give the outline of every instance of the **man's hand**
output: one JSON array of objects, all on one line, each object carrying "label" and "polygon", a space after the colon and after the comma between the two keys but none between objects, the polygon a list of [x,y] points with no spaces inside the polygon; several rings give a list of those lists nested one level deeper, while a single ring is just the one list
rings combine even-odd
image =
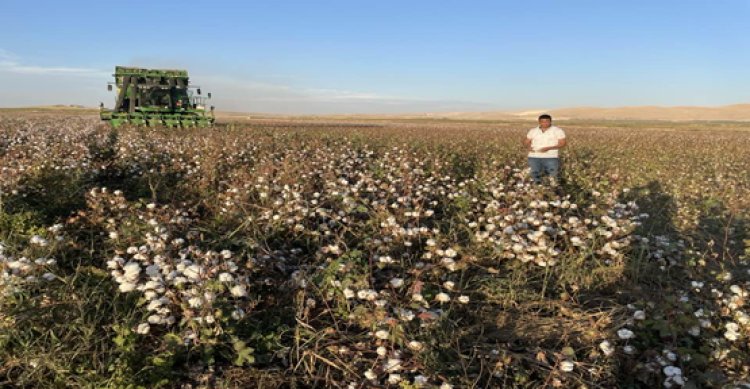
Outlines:
[{"label": "man's hand", "polygon": [[561,139],[557,142],[559,143],[555,146],[553,146],[543,147],[537,150],[537,152],[545,152],[550,150],[563,148],[566,144],[566,140],[565,139]]}]

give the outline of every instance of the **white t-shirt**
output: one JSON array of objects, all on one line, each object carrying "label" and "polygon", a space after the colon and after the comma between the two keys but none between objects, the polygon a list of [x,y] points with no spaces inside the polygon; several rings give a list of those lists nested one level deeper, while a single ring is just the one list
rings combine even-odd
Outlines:
[{"label": "white t-shirt", "polygon": [[529,130],[526,137],[531,140],[531,146],[532,150],[528,156],[538,158],[558,158],[559,154],[558,149],[554,149],[543,152],[535,151],[544,147],[557,146],[559,139],[565,139],[566,136],[564,132],[560,127],[552,126],[543,131],[538,127]]}]

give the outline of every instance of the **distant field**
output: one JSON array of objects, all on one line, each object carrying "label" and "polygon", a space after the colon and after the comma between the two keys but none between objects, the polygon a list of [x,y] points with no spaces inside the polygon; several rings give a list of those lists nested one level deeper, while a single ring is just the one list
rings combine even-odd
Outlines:
[{"label": "distant field", "polygon": [[109,129],[92,113],[69,115],[36,110],[0,110],[0,387],[215,387],[454,388],[549,387],[584,388],[729,387],[750,382],[750,140],[747,122],[560,121],[568,136],[560,185],[532,185],[520,143],[533,120],[483,120],[388,117],[280,117],[219,113],[220,125],[210,129]]},{"label": "distant field", "polygon": [[[365,120],[388,121],[396,120],[427,121],[490,122],[534,122],[540,113],[550,113],[556,120],[566,123],[596,124],[611,126],[622,125],[640,127],[647,123],[653,123],[660,127],[673,125],[678,126],[682,123],[692,123],[698,126],[729,125],[744,129],[750,127],[750,104],[736,104],[716,107],[656,107],[650,106],[609,108],[587,107],[578,107],[547,110],[537,110],[517,112],[452,112],[372,115],[368,114],[334,115],[285,115],[223,111],[219,110],[216,114],[218,119],[224,121],[237,121],[262,118],[271,119],[292,118],[306,120],[319,120],[324,118],[330,120]],[[56,105],[49,106],[18,108],[0,108],[0,113],[40,113],[83,114],[96,113],[98,109],[85,107]]]}]

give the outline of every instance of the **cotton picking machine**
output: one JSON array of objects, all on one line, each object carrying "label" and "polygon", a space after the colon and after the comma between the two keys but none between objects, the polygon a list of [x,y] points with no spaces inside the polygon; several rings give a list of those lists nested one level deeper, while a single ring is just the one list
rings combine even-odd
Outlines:
[{"label": "cotton picking machine", "polygon": [[100,103],[100,116],[102,120],[109,122],[112,127],[118,127],[126,124],[138,126],[195,127],[210,127],[215,123],[214,109],[213,105],[207,112],[206,105],[211,98],[211,92],[205,97],[201,96],[201,88],[190,84],[187,70],[151,69],[132,67],[116,66],[114,76],[116,81],[108,83],[108,90],[112,91],[114,86],[117,92],[116,101],[113,109],[104,108],[104,104]]}]

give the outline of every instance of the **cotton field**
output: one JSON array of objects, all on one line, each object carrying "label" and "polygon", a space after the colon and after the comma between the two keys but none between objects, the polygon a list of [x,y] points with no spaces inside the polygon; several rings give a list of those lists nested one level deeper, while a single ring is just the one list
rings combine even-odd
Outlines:
[{"label": "cotton field", "polygon": [[645,388],[714,387],[750,384],[750,128],[739,123],[557,122],[568,134],[561,180],[538,185],[531,182],[520,142],[531,123],[399,120],[252,120],[206,129],[109,129],[88,116],[0,116],[0,384],[21,387],[174,387],[493,388],[498,387]]}]

